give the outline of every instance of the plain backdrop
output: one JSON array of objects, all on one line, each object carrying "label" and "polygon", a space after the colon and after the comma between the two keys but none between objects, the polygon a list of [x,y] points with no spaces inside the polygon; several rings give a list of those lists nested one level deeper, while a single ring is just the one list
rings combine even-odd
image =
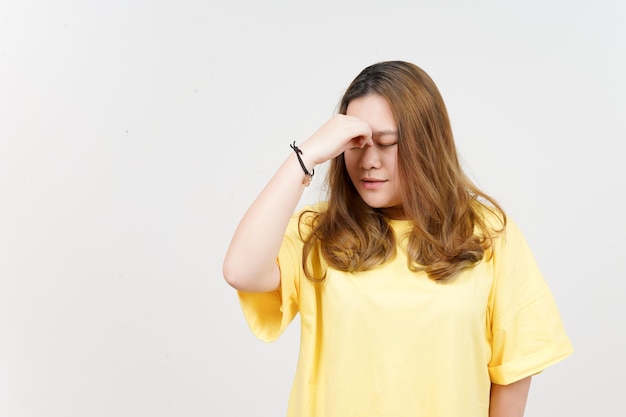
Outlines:
[{"label": "plain backdrop", "polygon": [[[115,417],[284,416],[297,358],[299,325],[296,319],[279,340],[269,344],[256,340],[245,323],[235,293],[224,281],[220,270],[226,247],[242,214],[290,151],[288,143],[303,141],[334,113],[342,92],[362,68],[379,60],[400,59],[415,62],[432,76],[446,100],[463,166],[478,185],[498,200],[523,229],[557,301],[576,353],[533,379],[526,416],[625,416],[626,332],[625,216],[626,64],[626,5],[618,0],[443,1],[210,1],[191,0],[0,1],[0,417]],[[322,168],[301,203],[323,198]]]}]

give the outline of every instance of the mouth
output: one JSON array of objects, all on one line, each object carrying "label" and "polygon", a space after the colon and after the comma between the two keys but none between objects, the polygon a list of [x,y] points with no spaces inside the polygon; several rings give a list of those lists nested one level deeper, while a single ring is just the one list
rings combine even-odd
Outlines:
[{"label": "mouth", "polygon": [[383,185],[386,181],[386,180],[379,179],[375,178],[364,178],[360,180],[362,184],[365,189],[376,189]]}]

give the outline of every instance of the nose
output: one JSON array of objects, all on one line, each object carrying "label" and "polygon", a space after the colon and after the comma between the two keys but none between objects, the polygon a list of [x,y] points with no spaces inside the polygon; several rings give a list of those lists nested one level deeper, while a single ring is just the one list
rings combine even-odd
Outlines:
[{"label": "nose", "polygon": [[376,144],[367,144],[363,149],[361,157],[360,164],[361,168],[365,170],[378,169],[382,166],[379,152],[380,152]]}]

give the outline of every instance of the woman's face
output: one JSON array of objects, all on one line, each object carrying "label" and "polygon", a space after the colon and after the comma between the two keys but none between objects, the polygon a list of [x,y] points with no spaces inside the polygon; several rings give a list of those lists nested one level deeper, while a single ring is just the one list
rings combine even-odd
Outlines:
[{"label": "woman's face", "polygon": [[363,148],[355,148],[347,149],[344,153],[344,159],[349,176],[360,196],[370,207],[383,209],[390,218],[401,219],[405,217],[402,207],[400,182],[397,163],[398,141],[397,125],[386,99],[379,95],[371,94],[352,100],[348,105],[346,114],[357,117],[368,123],[372,131],[374,145],[367,145]]}]

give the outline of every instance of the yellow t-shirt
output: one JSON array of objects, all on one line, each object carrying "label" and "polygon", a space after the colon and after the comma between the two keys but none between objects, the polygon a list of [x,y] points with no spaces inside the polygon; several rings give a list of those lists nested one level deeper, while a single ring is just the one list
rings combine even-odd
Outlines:
[{"label": "yellow t-shirt", "polygon": [[572,347],[564,330],[553,298],[520,231],[510,218],[505,232],[495,241],[492,258],[462,272],[448,283],[436,283],[421,272],[412,272],[407,268],[404,232],[411,228],[407,221],[390,221],[398,242],[397,255],[393,260],[373,270],[356,273],[341,272],[328,267],[326,279],[318,284],[306,278],[301,266],[302,244],[298,230],[298,215],[294,215],[289,225],[278,258],[281,274],[280,290],[268,293],[239,293],[242,308],[250,328],[259,339],[269,342],[276,339],[299,312],[301,320],[300,353],[288,408],[288,417],[413,417],[417,416],[458,417],[488,417],[490,382],[506,385],[536,373],[571,354]]}]

